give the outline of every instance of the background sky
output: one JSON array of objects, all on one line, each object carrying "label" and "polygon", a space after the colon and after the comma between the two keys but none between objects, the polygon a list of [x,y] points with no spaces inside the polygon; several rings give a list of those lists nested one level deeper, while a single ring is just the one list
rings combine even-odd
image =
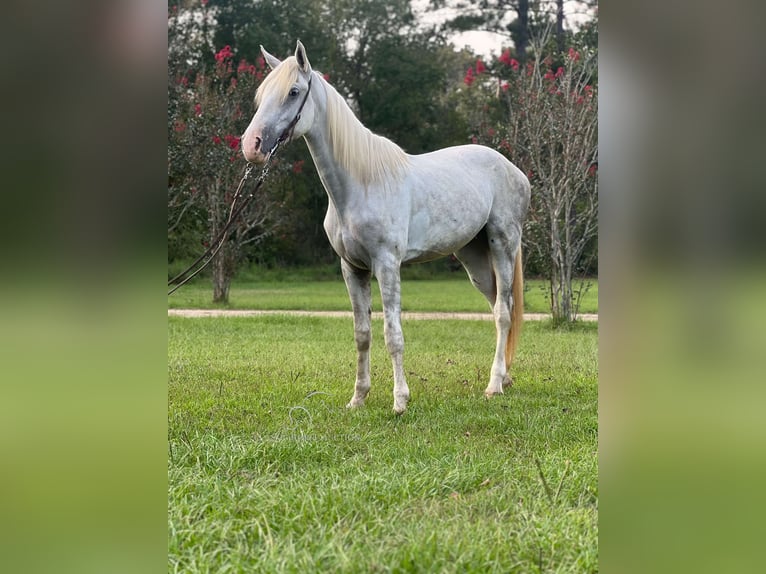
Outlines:
[{"label": "background sky", "polygon": [[[482,31],[468,31],[453,34],[449,38],[457,49],[467,46],[478,54],[487,58],[500,55],[502,48],[511,45],[510,37],[502,34]],[[415,13],[424,25],[440,24],[458,15],[462,9],[451,7],[447,7],[433,11],[425,11],[431,0],[412,0],[411,4]],[[565,29],[578,28],[580,24],[588,19],[585,13],[586,8],[583,3],[576,0],[565,0],[564,4],[565,16]],[[508,21],[512,21],[517,15],[513,12],[509,12]],[[454,5],[458,3],[453,0],[446,3]]]}]

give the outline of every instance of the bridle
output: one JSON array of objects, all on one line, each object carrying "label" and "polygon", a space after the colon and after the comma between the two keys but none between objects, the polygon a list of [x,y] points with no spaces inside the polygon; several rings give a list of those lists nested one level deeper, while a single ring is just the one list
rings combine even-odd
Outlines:
[{"label": "bridle", "polygon": [[[249,204],[263,183],[269,172],[270,164],[278,149],[283,143],[291,141],[297,124],[301,120],[301,115],[311,89],[313,72],[310,72],[306,91],[295,116],[278,138],[275,144],[268,153],[262,170],[256,181],[255,186],[247,195],[241,195],[244,185],[250,176],[254,166],[251,162],[247,162],[244,174],[233,197],[228,218],[221,230],[204,253],[183,271],[168,281],[168,286],[175,285],[167,294],[172,294],[198,274],[209,264],[222,247],[226,240],[229,232],[239,216]],[[241,201],[240,205],[236,204]]]}]

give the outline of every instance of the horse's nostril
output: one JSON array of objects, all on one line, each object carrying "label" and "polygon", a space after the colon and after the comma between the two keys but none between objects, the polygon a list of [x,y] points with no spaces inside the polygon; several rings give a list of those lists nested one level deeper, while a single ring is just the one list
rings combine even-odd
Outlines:
[{"label": "horse's nostril", "polygon": [[261,143],[262,141],[260,137],[256,137],[255,140],[255,151],[257,151],[260,149]]}]

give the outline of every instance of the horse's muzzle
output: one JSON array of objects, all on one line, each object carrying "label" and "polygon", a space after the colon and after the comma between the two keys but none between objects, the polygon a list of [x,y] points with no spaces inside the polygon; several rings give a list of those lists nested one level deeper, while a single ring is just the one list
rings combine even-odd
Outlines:
[{"label": "horse's muzzle", "polygon": [[242,137],[241,144],[242,151],[244,156],[247,161],[257,164],[263,164],[266,160],[268,154],[268,150],[265,150],[262,137],[254,135],[250,130],[246,130]]}]

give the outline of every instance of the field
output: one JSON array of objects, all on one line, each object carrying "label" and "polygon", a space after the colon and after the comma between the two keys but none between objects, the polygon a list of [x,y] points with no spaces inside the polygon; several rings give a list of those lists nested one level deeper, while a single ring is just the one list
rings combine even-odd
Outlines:
[{"label": "field", "polygon": [[[351,310],[348,294],[342,279],[329,277],[316,280],[303,274],[286,278],[267,273],[262,276],[248,275],[233,282],[230,292],[230,303],[226,305],[213,305],[211,288],[209,280],[200,280],[185,286],[168,298],[168,307],[173,308],[205,308],[258,309]],[[489,312],[489,307],[485,299],[471,284],[463,272],[426,279],[404,277],[402,283],[402,309],[406,311]],[[542,313],[549,312],[547,285],[542,280],[528,279],[525,283],[525,312]],[[598,280],[591,279],[586,282],[579,311],[583,313],[598,313]],[[377,282],[372,281],[373,310],[382,310]]]},{"label": "field", "polygon": [[[512,385],[503,396],[487,401],[483,397],[494,345],[494,327],[484,321],[405,321],[405,366],[413,399],[402,417],[393,415],[391,369],[384,347],[381,321],[373,321],[372,390],[364,408],[348,411],[344,406],[352,394],[355,360],[352,323],[346,319],[271,316],[251,318],[169,318],[169,459],[168,538],[169,572],[597,572],[597,325],[587,324],[554,332],[546,322],[525,324]],[[439,300],[456,311],[462,302],[442,291]]]}]

